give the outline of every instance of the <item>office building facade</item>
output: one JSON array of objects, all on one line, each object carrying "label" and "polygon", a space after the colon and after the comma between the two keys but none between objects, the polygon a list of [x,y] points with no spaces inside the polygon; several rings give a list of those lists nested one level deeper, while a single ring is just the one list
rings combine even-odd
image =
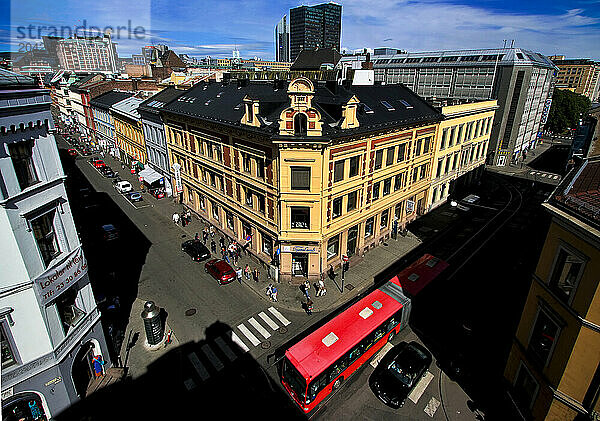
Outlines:
[{"label": "office building facade", "polygon": [[[419,95],[429,100],[458,99],[469,101],[495,99],[499,107],[493,123],[487,159],[487,164],[505,166],[519,158],[523,151],[534,147],[539,141],[550,108],[555,82],[555,72],[559,69],[547,58],[537,53],[517,48],[503,48],[505,49],[443,51],[395,54],[388,54],[387,50],[382,50],[384,54],[372,56],[376,82],[389,84],[402,83]],[[341,61],[347,66],[353,66],[351,62],[366,61],[366,55],[344,56]]]},{"label": "office building facade", "polygon": [[600,63],[587,59],[565,59],[564,56],[551,56],[553,62],[559,69],[557,76],[556,87],[559,89],[566,89],[585,96],[589,98],[593,103],[599,101],[600,87]]},{"label": "office building facade", "polygon": [[302,49],[315,49],[319,48],[332,49],[340,52],[342,6],[334,3],[325,3],[314,6],[301,6],[291,9],[289,15],[290,21],[289,25],[290,29],[290,57],[289,61],[294,61]]},{"label": "office building facade", "polygon": [[59,40],[56,49],[60,65],[63,70],[79,72],[115,73],[118,71],[116,46],[112,41],[110,35],[107,34],[103,36],[85,37],[75,36],[71,38]]},{"label": "office building facade", "polygon": [[290,62],[290,25],[289,20],[287,15],[284,15],[278,23],[275,28],[275,47],[276,49],[275,54],[277,62]]}]

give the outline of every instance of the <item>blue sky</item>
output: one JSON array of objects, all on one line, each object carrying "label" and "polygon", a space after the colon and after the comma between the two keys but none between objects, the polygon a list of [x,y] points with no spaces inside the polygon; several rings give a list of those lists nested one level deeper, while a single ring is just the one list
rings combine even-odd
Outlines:
[{"label": "blue sky", "polygon": [[[563,54],[570,58],[589,58],[600,61],[600,0],[543,1],[537,0],[484,0],[480,1],[458,0],[391,1],[385,0],[342,0],[342,47],[350,49],[387,46],[410,51],[432,51],[445,49],[500,48],[505,40],[515,40],[515,46],[536,51],[546,55]],[[0,0],[0,41],[0,50],[21,50],[40,41],[37,36],[59,31],[79,25],[121,28],[117,41],[119,54],[124,57],[139,52],[141,46],[156,43],[166,43],[175,51],[201,57],[208,55],[219,57],[231,56],[232,49],[237,47],[244,58],[257,56],[267,60],[274,57],[274,25],[292,7],[303,4],[295,1],[243,0],[194,1],[138,0],[134,2],[110,0],[12,0]],[[127,30],[138,28],[137,35]]]}]

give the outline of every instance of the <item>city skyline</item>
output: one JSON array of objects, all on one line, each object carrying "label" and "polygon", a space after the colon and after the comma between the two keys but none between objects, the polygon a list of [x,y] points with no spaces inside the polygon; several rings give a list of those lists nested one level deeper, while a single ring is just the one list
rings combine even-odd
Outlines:
[{"label": "city skyline", "polygon": [[[513,1],[503,2],[492,0],[484,3],[448,1],[392,2],[377,0],[368,8],[354,0],[337,1],[342,7],[342,25],[341,48],[350,50],[385,46],[410,51],[437,51],[447,49],[461,49],[498,48],[515,40],[515,46],[536,51],[546,55],[562,54],[570,58],[587,58],[600,61],[600,48],[596,41],[600,35],[600,2],[588,0],[547,4],[537,0],[524,4]],[[161,43],[168,44],[175,52],[196,56],[229,57],[236,47],[244,58],[275,59],[273,29],[282,16],[300,3],[291,1],[282,1],[275,4],[262,0],[247,2],[233,0],[220,2],[218,7],[210,7],[209,3],[200,2],[172,5],[160,0],[147,0],[131,5],[108,2],[98,4],[87,1],[64,1],[62,7],[50,7],[38,0],[9,4],[10,13],[3,14],[1,50],[16,52],[39,40],[37,35],[47,35],[50,30],[83,25],[100,27],[144,28],[133,35],[129,29],[125,29],[116,40],[119,55],[124,57],[139,53],[142,46]],[[115,9],[120,11],[115,18]]]}]

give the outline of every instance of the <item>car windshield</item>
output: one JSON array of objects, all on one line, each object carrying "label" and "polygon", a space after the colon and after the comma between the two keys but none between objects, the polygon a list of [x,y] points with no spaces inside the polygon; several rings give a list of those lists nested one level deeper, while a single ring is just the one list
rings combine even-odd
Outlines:
[{"label": "car windshield", "polygon": [[305,402],[306,384],[305,380],[287,358],[284,361],[282,375],[283,379],[288,385],[296,396],[299,401],[303,403]]},{"label": "car windshield", "polygon": [[234,274],[234,271],[232,270],[228,270],[224,272],[223,275],[226,276]]},{"label": "car windshield", "polygon": [[407,367],[403,367],[398,361],[392,361],[387,368],[390,373],[403,384],[409,387],[412,386],[416,376],[416,372],[408,372]]}]

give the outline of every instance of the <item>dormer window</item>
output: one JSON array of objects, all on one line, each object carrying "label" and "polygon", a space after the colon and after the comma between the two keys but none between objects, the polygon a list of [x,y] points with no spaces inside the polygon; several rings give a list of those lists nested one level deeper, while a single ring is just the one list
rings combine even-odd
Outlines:
[{"label": "dormer window", "polygon": [[302,113],[298,113],[294,118],[294,134],[297,135],[305,136],[307,133],[307,119],[306,115]]}]

